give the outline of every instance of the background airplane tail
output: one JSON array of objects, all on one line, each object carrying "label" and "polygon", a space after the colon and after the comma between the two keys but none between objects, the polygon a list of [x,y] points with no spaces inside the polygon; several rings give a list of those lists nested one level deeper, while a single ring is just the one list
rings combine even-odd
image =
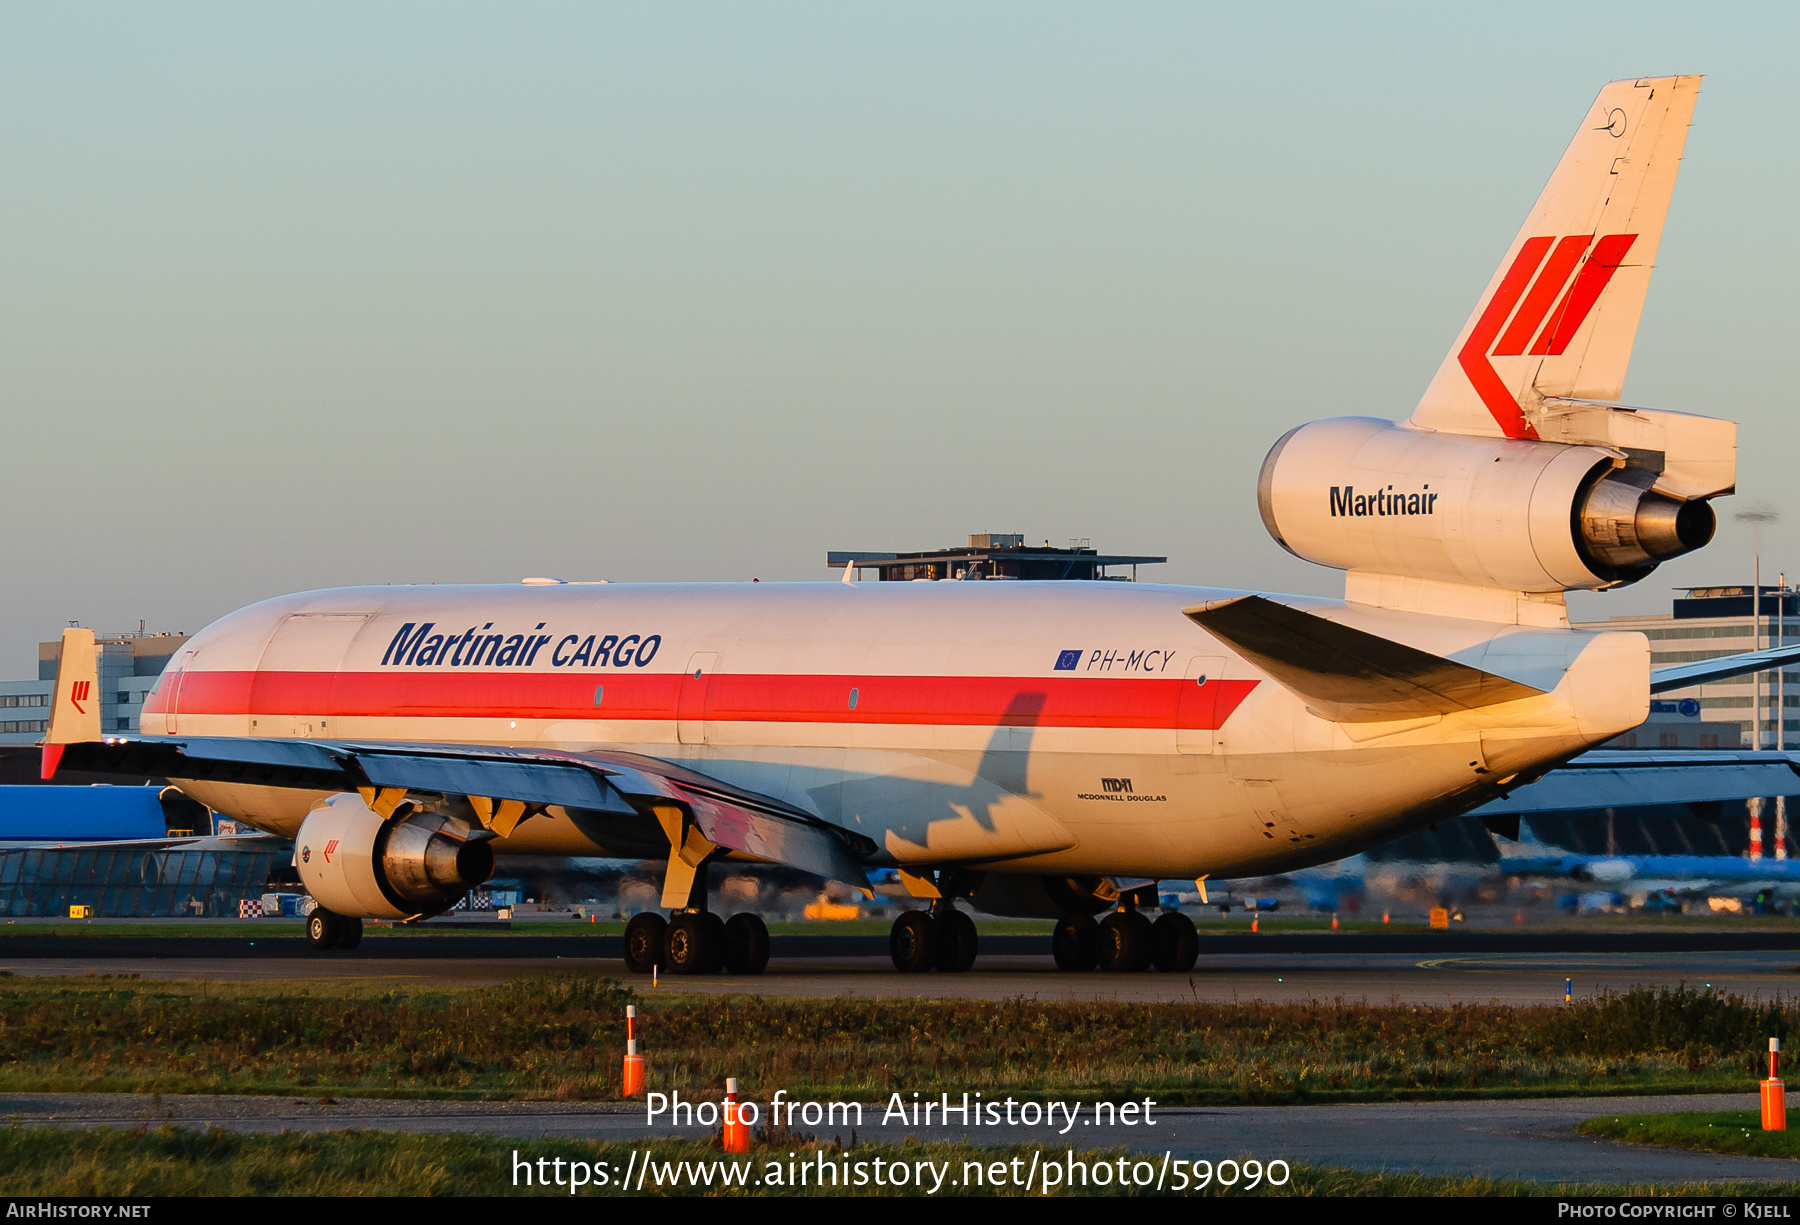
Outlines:
[{"label": "background airplane tail", "polygon": [[1415,427],[1453,433],[1538,439],[1542,401],[1550,396],[1615,401],[1621,391],[1700,83],[1700,76],[1671,76],[1614,82],[1601,91],[1408,423]]},{"label": "background airplane tail", "polygon": [[63,631],[48,730],[43,745],[42,778],[53,778],[65,745],[100,740],[102,735],[98,673],[98,650],[95,632],[91,629],[68,628]]}]

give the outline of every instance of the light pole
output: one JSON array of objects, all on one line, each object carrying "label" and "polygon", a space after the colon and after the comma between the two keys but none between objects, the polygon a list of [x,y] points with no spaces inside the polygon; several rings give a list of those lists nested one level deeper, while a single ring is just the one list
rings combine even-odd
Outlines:
[{"label": "light pole", "polygon": [[[1752,651],[1761,649],[1762,627],[1760,601],[1760,547],[1763,526],[1777,521],[1779,513],[1771,508],[1759,506],[1736,512],[1734,517],[1737,521],[1749,524],[1753,532]],[[1762,702],[1763,688],[1763,672],[1757,672],[1752,675],[1753,695],[1753,748],[1759,750],[1764,747]],[[1781,747],[1781,722],[1779,709],[1776,722],[1777,733],[1776,748]]]}]

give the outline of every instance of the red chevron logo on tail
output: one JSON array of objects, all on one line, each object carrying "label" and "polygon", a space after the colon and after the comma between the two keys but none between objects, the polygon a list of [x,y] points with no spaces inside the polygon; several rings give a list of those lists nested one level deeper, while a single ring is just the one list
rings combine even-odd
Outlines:
[{"label": "red chevron logo on tail", "polygon": [[1592,235],[1540,236],[1525,240],[1457,357],[1472,385],[1507,437],[1534,439],[1538,433],[1524,417],[1516,399],[1491,364],[1490,357],[1561,356],[1576,335],[1638,235],[1613,233],[1594,240]]}]

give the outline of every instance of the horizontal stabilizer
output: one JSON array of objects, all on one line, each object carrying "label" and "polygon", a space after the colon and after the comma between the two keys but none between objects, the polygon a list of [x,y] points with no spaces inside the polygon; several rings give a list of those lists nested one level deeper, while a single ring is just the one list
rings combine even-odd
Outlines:
[{"label": "horizontal stabilizer", "polygon": [[1184,609],[1185,614],[1213,635],[1225,641],[1325,718],[1342,723],[1386,722],[1473,709],[1540,695],[1544,691],[1251,594]]},{"label": "horizontal stabilizer", "polygon": [[1651,693],[1661,693],[1782,666],[1800,659],[1800,645],[1792,644],[1706,660],[1654,669],[1651,674]]}]

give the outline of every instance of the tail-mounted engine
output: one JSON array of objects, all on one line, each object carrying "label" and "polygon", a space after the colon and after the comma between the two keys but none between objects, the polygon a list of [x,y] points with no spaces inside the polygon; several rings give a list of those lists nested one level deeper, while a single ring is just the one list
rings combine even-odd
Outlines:
[{"label": "tail-mounted engine", "polygon": [[[1438,433],[1367,418],[1331,418],[1297,428],[1279,440],[1264,462],[1258,486],[1260,512],[1271,535],[1297,557],[1338,568],[1527,592],[1601,588],[1641,580],[1662,561],[1706,545],[1714,531],[1714,515],[1706,499],[1732,491],[1735,452],[1734,428],[1729,422],[1647,411],[1629,425],[1687,446],[1685,453],[1579,442],[1557,442]],[[1609,414],[1638,416],[1640,410],[1611,409]]]},{"label": "tail-mounted engine", "polygon": [[302,881],[313,898],[326,909],[347,916],[397,919],[441,913],[493,874],[495,859],[488,842],[494,835],[445,814],[405,801],[385,820],[356,794],[340,794],[323,801],[307,815],[296,836],[296,861]]}]

